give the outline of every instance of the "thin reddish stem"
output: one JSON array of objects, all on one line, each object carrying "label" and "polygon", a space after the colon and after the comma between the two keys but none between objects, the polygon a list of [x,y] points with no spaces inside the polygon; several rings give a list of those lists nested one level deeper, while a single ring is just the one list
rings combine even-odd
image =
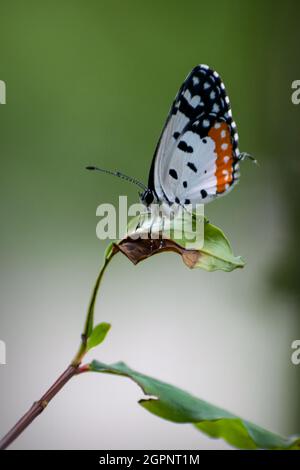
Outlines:
[{"label": "thin reddish stem", "polygon": [[0,450],[4,450],[23,432],[40,413],[42,413],[48,404],[54,397],[72,377],[78,373],[78,368],[70,365],[63,373],[47,391],[38,401],[34,402],[32,406],[5,436],[1,439],[0,444]]}]

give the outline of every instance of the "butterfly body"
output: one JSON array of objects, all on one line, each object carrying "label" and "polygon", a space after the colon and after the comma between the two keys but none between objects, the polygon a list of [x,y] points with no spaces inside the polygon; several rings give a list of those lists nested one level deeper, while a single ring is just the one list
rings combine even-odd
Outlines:
[{"label": "butterfly body", "polygon": [[154,155],[149,176],[148,187],[142,195],[142,200],[147,206],[153,202],[184,205],[210,202],[217,197],[225,194],[232,189],[239,179],[239,161],[241,157],[238,147],[238,136],[230,107],[229,99],[226,93],[224,84],[218,74],[206,65],[197,65],[188,76],[181,87],[172,105]]}]

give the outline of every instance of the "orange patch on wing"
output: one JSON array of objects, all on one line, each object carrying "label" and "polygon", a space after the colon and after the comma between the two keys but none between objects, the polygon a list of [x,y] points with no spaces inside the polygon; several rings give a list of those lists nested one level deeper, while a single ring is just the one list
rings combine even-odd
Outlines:
[{"label": "orange patch on wing", "polygon": [[208,134],[215,142],[215,153],[217,154],[216,165],[216,169],[215,173],[217,180],[217,192],[220,193],[224,192],[233,179],[233,153],[230,130],[227,124],[225,122],[221,123],[216,123],[210,130]]}]

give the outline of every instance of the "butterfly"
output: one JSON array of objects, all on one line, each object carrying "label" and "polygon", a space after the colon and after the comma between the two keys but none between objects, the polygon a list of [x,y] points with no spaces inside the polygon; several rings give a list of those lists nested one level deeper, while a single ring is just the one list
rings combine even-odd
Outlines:
[{"label": "butterfly", "polygon": [[171,107],[155,151],[150,170],[147,187],[141,182],[118,171],[115,172],[96,167],[86,167],[118,176],[137,184],[144,191],[140,194],[142,202],[148,207],[153,203],[184,206],[188,205],[205,204],[228,193],[236,184],[239,180],[239,162],[246,157],[252,158],[248,153],[240,153],[238,146],[238,135],[236,125],[233,120],[229,99],[223,82],[217,72],[202,64],[195,67],[186,78],[179,90]]}]

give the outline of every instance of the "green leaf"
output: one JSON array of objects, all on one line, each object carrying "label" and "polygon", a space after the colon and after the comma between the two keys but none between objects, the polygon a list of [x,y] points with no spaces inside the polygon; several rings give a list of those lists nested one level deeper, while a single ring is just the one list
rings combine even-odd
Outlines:
[{"label": "green leaf", "polygon": [[111,325],[107,323],[102,322],[93,328],[92,332],[90,336],[87,341],[87,344],[86,351],[88,351],[93,348],[97,346],[103,342],[107,334],[111,327]]},{"label": "green leaf", "polygon": [[[239,256],[234,256],[232,249],[228,240],[221,229],[204,220],[203,224],[199,224],[201,233],[195,247],[191,248],[191,240],[188,235],[193,233],[194,228],[192,226],[196,219],[195,215],[190,220],[190,224],[185,229],[184,236],[180,227],[182,224],[182,219],[175,219],[172,226],[173,231],[169,230],[168,238],[164,232],[163,240],[157,239],[149,239],[140,237],[142,233],[147,233],[148,225],[135,229],[139,221],[139,217],[136,217],[130,221],[128,228],[128,237],[122,240],[114,246],[121,251],[135,264],[155,254],[166,251],[172,251],[180,254],[185,264],[191,268],[201,268],[210,271],[221,270],[226,271],[230,271],[244,266],[244,260]],[[139,239],[136,235],[140,235]]]},{"label": "green leaf", "polygon": [[243,260],[240,256],[234,256],[232,249],[228,240],[221,229],[207,222],[204,227],[204,243],[203,247],[200,251],[200,255],[198,260],[194,267],[202,268],[208,271],[222,270],[225,271],[231,271],[237,268],[242,268],[245,264]]},{"label": "green leaf", "polygon": [[300,436],[285,438],[263,429],[224,410],[195,397],[188,393],[180,389],[173,386],[137,372],[131,369],[125,364],[121,362],[115,364],[109,365],[97,361],[93,361],[89,366],[91,371],[115,374],[127,377],[131,379],[137,383],[148,397],[140,400],[139,404],[152,413],[162,418],[178,423],[191,423],[199,430],[211,437],[216,438],[221,438],[236,448],[245,449],[278,449],[287,450],[296,449],[300,450]]}]

